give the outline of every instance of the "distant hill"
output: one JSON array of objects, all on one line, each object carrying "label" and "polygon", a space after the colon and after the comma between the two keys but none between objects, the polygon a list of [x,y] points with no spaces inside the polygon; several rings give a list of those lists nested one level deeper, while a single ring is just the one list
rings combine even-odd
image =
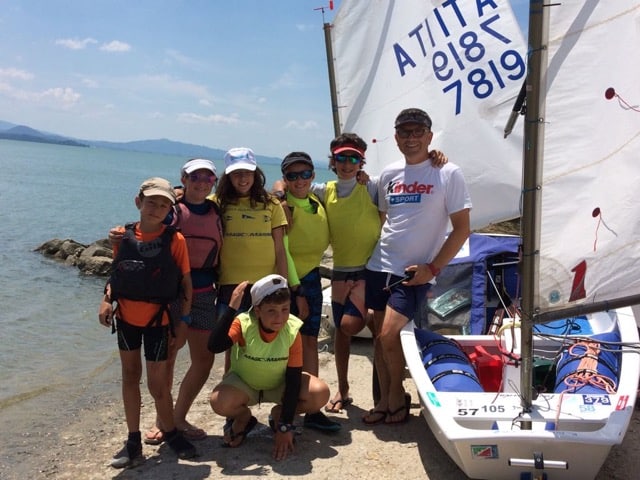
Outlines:
[{"label": "distant hill", "polygon": [[225,152],[224,150],[211,148],[204,146],[184,143],[167,139],[156,139],[154,140],[142,140],[127,142],[89,141],[92,146],[103,148],[163,154],[172,155],[178,155],[188,157],[203,157],[213,159],[223,159]]},{"label": "distant hill", "polygon": [[69,138],[56,135],[46,134],[26,126],[18,125],[4,130],[0,130],[0,139],[5,139],[43,143],[56,144],[83,147],[88,147],[89,145]]},{"label": "distant hill", "polygon": [[[127,142],[113,142],[94,140],[82,140],[39,131],[27,126],[19,125],[0,120],[0,139],[4,139],[85,147],[94,147],[130,151],[145,152],[166,155],[175,155],[187,158],[198,157],[203,157],[213,160],[223,160],[225,150],[164,139],[142,140]],[[256,155],[258,163],[280,164],[281,158]]]}]

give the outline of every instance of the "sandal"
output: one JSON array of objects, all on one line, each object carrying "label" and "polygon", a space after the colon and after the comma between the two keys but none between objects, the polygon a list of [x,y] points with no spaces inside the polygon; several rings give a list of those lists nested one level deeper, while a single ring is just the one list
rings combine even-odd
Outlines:
[{"label": "sandal", "polygon": [[[236,448],[241,446],[246,438],[246,437],[253,429],[257,424],[257,420],[255,416],[252,415],[249,420],[247,424],[241,432],[234,432],[232,427],[233,427],[234,420],[230,418],[225,422],[223,429],[224,435],[228,435],[230,441],[223,441],[223,447],[230,448]],[[238,443],[234,445],[231,444],[239,439]]]},{"label": "sandal", "polygon": [[148,445],[161,445],[164,441],[164,433],[156,425],[148,430],[145,434],[144,439],[144,443]]},{"label": "sandal", "polygon": [[181,430],[183,437],[191,441],[197,441],[205,439],[207,436],[206,432],[202,429],[198,428],[194,426],[190,426],[186,428]]},{"label": "sandal", "polygon": [[341,413],[343,409],[352,404],[354,400],[350,397],[345,397],[347,398],[342,398],[329,401],[325,407],[325,411],[331,413]]},{"label": "sandal", "polygon": [[[370,409],[367,415],[362,417],[362,421],[367,425],[376,425],[385,422],[388,412],[382,410]],[[374,419],[370,419],[370,417],[375,415],[376,417]]]},{"label": "sandal", "polygon": [[[409,419],[410,415],[409,409],[406,403],[405,404],[393,411],[389,410],[386,415],[385,419],[385,423],[389,425],[396,424],[406,423]],[[389,417],[393,417],[399,414],[404,411],[405,415],[399,420],[388,420]]]}]

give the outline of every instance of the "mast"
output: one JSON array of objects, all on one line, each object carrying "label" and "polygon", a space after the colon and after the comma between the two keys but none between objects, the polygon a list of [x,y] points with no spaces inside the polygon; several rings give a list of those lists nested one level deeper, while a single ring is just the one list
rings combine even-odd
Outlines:
[{"label": "mast", "polygon": [[337,89],[336,84],[332,45],[331,31],[334,26],[330,23],[324,21],[325,15],[325,8],[334,9],[334,2],[329,0],[329,5],[315,8],[314,10],[321,11],[323,19],[323,26],[325,41],[326,58],[327,62],[330,93],[334,134],[335,137],[339,136],[341,132],[340,121],[338,111]]},{"label": "mast", "polygon": [[[529,16],[529,47],[528,70],[526,84],[527,108],[524,127],[523,196],[522,230],[523,244],[522,274],[523,278],[521,336],[521,392],[522,406],[525,413],[530,411],[534,394],[532,385],[533,369],[533,329],[534,317],[537,312],[536,300],[538,291],[539,275],[540,225],[542,166],[544,141],[544,128],[546,89],[546,73],[548,57],[548,36],[549,10],[542,0],[531,0]],[[524,422],[521,429],[531,429],[531,422]]]},{"label": "mast", "polygon": [[335,137],[339,136],[341,132],[339,115],[338,112],[338,104],[336,86],[335,73],[333,60],[332,41],[331,34],[332,24],[324,22],[323,26],[328,70],[332,114],[334,130],[334,135]]}]

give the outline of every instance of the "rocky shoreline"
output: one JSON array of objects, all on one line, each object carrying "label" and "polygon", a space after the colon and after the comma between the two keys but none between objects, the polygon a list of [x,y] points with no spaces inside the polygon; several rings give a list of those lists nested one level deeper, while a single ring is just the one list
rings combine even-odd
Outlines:
[{"label": "rocky shoreline", "polygon": [[84,274],[98,276],[107,276],[110,272],[112,260],[112,249],[108,239],[104,239],[98,240],[88,245],[85,245],[71,239],[51,239],[33,250],[42,254],[47,257],[68,265],[77,267]]}]

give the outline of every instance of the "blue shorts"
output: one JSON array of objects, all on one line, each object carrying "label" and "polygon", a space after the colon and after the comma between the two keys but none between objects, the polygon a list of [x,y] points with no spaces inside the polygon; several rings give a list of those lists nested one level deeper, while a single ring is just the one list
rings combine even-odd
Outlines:
[{"label": "blue shorts", "polygon": [[116,325],[118,344],[119,349],[123,351],[132,351],[139,350],[144,340],[144,356],[147,361],[166,361],[168,356],[169,326],[151,326],[141,327],[132,325],[121,319],[116,319]]},{"label": "blue shorts", "polygon": [[[303,290],[303,294],[307,301],[309,310],[309,315],[304,321],[303,325],[300,330],[300,334],[314,337],[318,337],[321,322],[323,298],[320,269],[316,268],[299,280]],[[296,302],[296,297],[292,297],[291,306],[291,313],[298,316],[298,310]]]},{"label": "blue shorts", "polygon": [[[342,317],[347,315],[359,318],[364,318],[364,312],[359,309],[366,308],[364,304],[359,308],[351,299],[359,297],[361,301],[365,290],[364,286],[365,280],[365,269],[347,272],[334,270],[331,277],[332,285],[332,313],[335,327],[340,329]],[[334,294],[341,289],[341,294],[346,296],[343,304],[333,300]]]},{"label": "blue shorts", "polygon": [[387,305],[395,311],[410,319],[412,319],[421,306],[427,299],[431,284],[429,283],[413,286],[407,286],[399,284],[391,288],[391,291],[384,290],[386,286],[395,283],[403,277],[384,272],[376,272],[366,269],[365,302],[367,308],[377,311],[384,311]]}]

